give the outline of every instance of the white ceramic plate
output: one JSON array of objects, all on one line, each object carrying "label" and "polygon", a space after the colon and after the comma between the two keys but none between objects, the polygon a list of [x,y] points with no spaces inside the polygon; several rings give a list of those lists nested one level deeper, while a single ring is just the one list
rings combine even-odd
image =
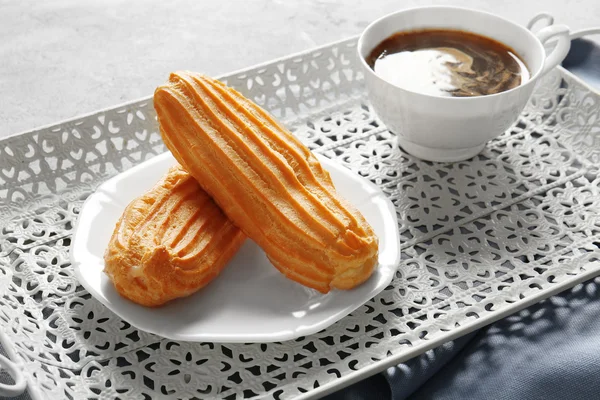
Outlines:
[{"label": "white ceramic plate", "polygon": [[400,245],[396,215],[393,205],[376,186],[345,168],[323,157],[319,157],[322,164],[330,173],[338,192],[358,208],[370,223],[379,238],[379,266],[368,281],[353,290],[345,291],[334,290],[325,295],[287,279],[272,266],[261,249],[248,239],[219,277],[194,295],[173,301],[160,308],[146,308],[120,297],[103,271],[103,256],[116,222],[129,202],[151,188],[175,161],[170,153],[165,153],[141,164],[105,182],[84,204],[75,230],[71,251],[71,260],[80,283],[98,300],[120,317],[139,329],[176,340],[224,342],[267,342],[287,340],[317,332],[327,327],[353,311],[385,288],[393,278],[400,259]]}]

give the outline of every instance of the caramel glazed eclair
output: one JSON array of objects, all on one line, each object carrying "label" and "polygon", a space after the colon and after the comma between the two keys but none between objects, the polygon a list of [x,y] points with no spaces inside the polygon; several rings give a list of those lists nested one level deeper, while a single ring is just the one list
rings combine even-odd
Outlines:
[{"label": "caramel glazed eclair", "polygon": [[337,194],[328,172],[324,170],[314,155],[286,129],[261,108],[221,82],[196,73],[179,72],[170,74],[169,82],[157,88],[154,95],[154,101],[163,140],[174,156],[212,197],[228,217],[264,250],[271,262],[286,276],[302,284],[326,293],[332,288],[351,289],[368,279],[377,264],[378,254],[378,241],[372,229],[360,212],[346,202]]},{"label": "caramel glazed eclair", "polygon": [[132,201],[127,207],[117,223],[105,254],[105,272],[110,278],[119,294],[139,304],[152,307],[161,305],[173,299],[190,295],[207,284],[217,276],[240,247],[246,236],[224,215],[220,209],[189,173],[180,166],[175,166],[148,192]]}]

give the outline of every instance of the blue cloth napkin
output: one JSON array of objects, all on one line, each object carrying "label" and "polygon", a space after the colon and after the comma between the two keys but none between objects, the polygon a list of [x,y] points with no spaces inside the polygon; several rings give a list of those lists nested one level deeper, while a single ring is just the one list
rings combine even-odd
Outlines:
[{"label": "blue cloth napkin", "polygon": [[446,344],[377,375],[326,397],[327,400],[405,399],[416,400],[456,400],[475,399],[508,400],[536,399],[543,400],[581,400],[600,399],[600,278],[581,284],[561,295],[551,298],[497,322],[477,332]]},{"label": "blue cloth napkin", "polygon": [[[462,399],[500,399],[504,400],[523,399],[557,400],[562,399],[600,399],[600,277],[592,281],[579,285],[565,294],[554,297],[502,320],[481,331],[439,372],[420,387],[409,399],[457,400]],[[389,379],[393,393],[400,382]]]}]

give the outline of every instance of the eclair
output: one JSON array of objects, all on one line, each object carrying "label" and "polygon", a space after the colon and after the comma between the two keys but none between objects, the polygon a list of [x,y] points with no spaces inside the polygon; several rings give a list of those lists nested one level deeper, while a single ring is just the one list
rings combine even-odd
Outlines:
[{"label": "eclair", "polygon": [[274,266],[289,278],[325,294],[332,288],[350,289],[367,280],[377,265],[378,253],[378,239],[362,214],[338,195],[329,175],[309,149],[264,110],[237,92],[217,80],[198,74],[187,72],[171,73],[168,83],[157,88],[154,95],[154,103],[163,140],[176,159],[211,196],[231,221],[262,248]]},{"label": "eclair", "polygon": [[180,166],[175,166],[148,192],[132,201],[127,207],[117,223],[105,254],[105,271],[119,294],[138,304],[151,307],[159,306],[173,299],[190,295],[211,282],[223,269],[245,240],[245,235],[225,216],[221,210],[190,174]]}]

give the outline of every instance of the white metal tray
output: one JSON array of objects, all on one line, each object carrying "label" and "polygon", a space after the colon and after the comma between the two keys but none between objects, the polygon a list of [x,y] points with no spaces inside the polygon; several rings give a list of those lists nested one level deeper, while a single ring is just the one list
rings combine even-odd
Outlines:
[{"label": "white metal tray", "polygon": [[306,398],[321,395],[393,365],[491,322],[600,273],[600,96],[562,68],[544,78],[519,121],[472,160],[451,164],[422,162],[403,152],[369,107],[355,55],[354,38],[221,77],[283,121],[314,151],[348,167],[380,186],[397,208],[403,255],[397,276],[384,291],[351,314],[325,330],[295,340],[268,344],[181,343],[138,331],[95,300],[76,282],[68,254],[73,226],[83,201],[101,182],[165,150],[157,130],[150,97],[3,140],[0,147],[0,338],[17,363],[23,366],[33,398],[109,398],[132,399],[157,398]]}]

